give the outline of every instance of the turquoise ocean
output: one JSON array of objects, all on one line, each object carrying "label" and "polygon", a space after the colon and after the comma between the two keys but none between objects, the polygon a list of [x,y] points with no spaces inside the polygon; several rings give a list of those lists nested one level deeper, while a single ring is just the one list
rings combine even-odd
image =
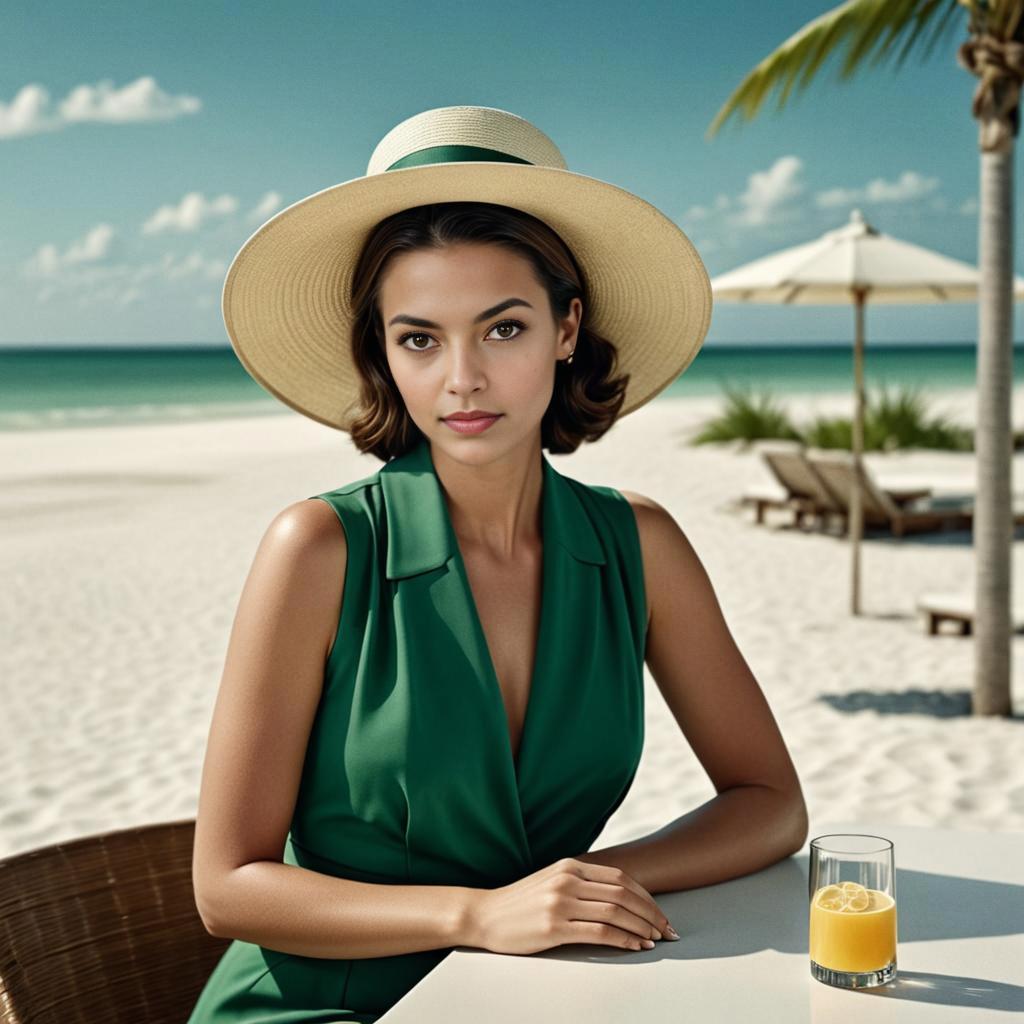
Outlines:
[{"label": "turquoise ocean", "polygon": [[[0,348],[0,431],[221,418],[245,415],[297,415],[252,381],[229,347],[52,347],[18,348]],[[653,401],[721,394],[724,387],[740,387],[784,393],[852,392],[853,364],[850,343],[707,343],[684,374]],[[866,386],[916,386],[926,393],[974,386],[977,354],[973,343],[868,343],[865,354]],[[1014,385],[1024,383],[1024,342],[1014,347]]]}]

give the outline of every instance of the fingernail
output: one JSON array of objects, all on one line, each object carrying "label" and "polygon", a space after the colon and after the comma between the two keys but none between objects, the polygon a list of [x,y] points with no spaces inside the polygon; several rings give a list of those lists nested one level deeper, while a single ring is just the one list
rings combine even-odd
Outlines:
[{"label": "fingernail", "polygon": [[644,948],[649,949],[653,948],[655,945],[655,941],[647,939],[642,939],[641,944]]},{"label": "fingernail", "polygon": [[666,932],[669,938],[674,941],[680,939],[680,935],[676,931],[670,924],[667,928]]}]

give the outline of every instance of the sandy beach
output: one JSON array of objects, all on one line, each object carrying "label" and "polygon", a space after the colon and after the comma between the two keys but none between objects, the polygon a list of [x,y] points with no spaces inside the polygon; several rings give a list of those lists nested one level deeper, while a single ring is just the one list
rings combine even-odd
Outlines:
[{"label": "sandy beach", "polygon": [[[235,605],[260,536],[282,506],[376,472],[380,461],[357,453],[345,435],[287,412],[219,421],[0,434],[0,602],[7,640],[0,651],[0,697],[8,724],[0,755],[0,856],[99,831],[194,816],[206,738]],[[745,487],[768,481],[757,452],[729,444],[693,447],[685,439],[720,403],[710,398],[658,400],[622,420],[601,441],[570,456],[548,456],[559,471],[577,479],[646,493],[672,511],[707,568],[732,632],[772,706],[800,774],[813,823],[858,819],[988,830],[1024,830],[1024,721],[970,716],[973,641],[956,634],[927,637],[914,603],[922,591],[962,590],[974,581],[969,532],[864,541],[862,618],[848,613],[849,550],[843,539],[791,529],[789,515],[771,512],[764,526],[736,502]],[[594,848],[646,834],[715,795],[648,672],[645,754],[631,791]],[[878,475],[916,478],[950,490],[975,486],[972,453],[908,451],[866,456]],[[818,412],[850,412],[849,395],[786,397],[795,419]],[[974,393],[935,393],[935,410],[973,422]],[[1024,634],[1014,637],[1014,712],[1024,716]],[[1024,540],[1014,551],[1014,590],[1024,587]],[[1014,425],[1024,425],[1024,391],[1014,394]],[[1015,456],[1015,490],[1024,490],[1023,452]]]}]

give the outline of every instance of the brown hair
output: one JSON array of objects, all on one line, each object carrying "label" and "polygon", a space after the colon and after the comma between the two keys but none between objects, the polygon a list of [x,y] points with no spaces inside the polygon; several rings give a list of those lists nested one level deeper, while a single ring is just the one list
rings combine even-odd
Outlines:
[{"label": "brown hair", "polygon": [[449,202],[424,205],[400,211],[380,221],[371,233],[354,268],[351,295],[354,317],[351,340],[353,360],[361,376],[360,397],[349,430],[356,447],[387,461],[410,450],[424,436],[409,415],[387,364],[382,320],[378,304],[380,281],[391,257],[399,253],[463,242],[498,244],[526,258],[547,293],[555,320],[567,316],[572,298],[580,297],[584,308],[571,367],[558,360],[552,397],[541,423],[542,445],[553,453],[573,452],[583,440],[595,441],[614,424],[624,399],[629,375],[616,376],[617,350],[613,344],[586,326],[589,303],[583,274],[567,245],[546,223],[520,210],[496,204],[477,202]]}]

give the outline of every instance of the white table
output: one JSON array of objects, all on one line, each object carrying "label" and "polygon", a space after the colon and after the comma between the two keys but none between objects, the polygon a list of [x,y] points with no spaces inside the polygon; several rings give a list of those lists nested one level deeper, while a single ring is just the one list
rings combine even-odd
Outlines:
[{"label": "white table", "polygon": [[562,946],[530,956],[510,956],[459,946],[381,1019],[382,1024],[459,1024],[610,1022],[686,1022],[857,1024],[889,1022],[1008,1022],[1024,1012],[1024,833],[997,833],[909,827],[870,822],[814,823],[808,839],[837,831],[881,835],[894,841],[898,930],[897,977],[891,984],[866,990],[837,989],[811,978],[808,951],[808,845],[798,854],[757,873],[709,887],[654,896],[682,936],[678,942],[661,941],[650,951],[629,952],[588,944]]}]

